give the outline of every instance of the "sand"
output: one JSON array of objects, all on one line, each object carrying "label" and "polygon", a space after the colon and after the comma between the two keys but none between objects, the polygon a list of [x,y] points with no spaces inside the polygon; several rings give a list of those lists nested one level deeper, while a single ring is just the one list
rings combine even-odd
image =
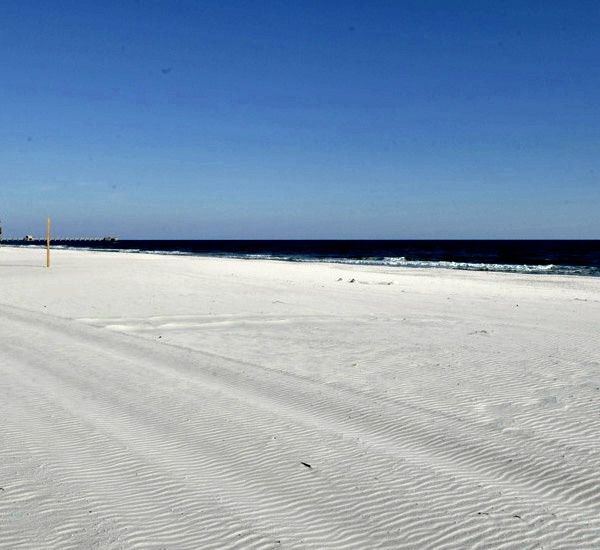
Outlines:
[{"label": "sand", "polygon": [[431,270],[56,250],[53,269],[45,270],[42,249],[0,248],[0,548],[202,549],[207,548],[575,548],[600,548],[600,278]]}]

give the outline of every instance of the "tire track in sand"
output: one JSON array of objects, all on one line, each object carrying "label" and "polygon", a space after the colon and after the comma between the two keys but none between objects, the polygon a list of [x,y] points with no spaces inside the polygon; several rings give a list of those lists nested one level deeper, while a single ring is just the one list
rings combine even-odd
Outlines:
[{"label": "tire track in sand", "polygon": [[554,461],[542,452],[532,454],[505,435],[500,438],[451,414],[400,403],[391,404],[302,378],[198,352],[168,346],[1,306],[2,470],[0,501],[0,547],[220,548],[227,547],[398,548],[535,547],[595,548],[600,541],[597,469]]}]

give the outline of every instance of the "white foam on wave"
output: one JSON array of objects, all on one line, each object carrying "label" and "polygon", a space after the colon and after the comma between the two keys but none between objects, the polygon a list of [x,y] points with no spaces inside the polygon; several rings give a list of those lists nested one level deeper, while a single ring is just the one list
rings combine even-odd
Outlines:
[{"label": "white foam on wave", "polygon": [[302,262],[333,263],[355,265],[420,268],[438,268],[462,270],[508,272],[521,273],[547,273],[578,274],[585,270],[574,266],[564,266],[552,264],[542,264],[536,265],[471,262],[421,260],[409,260],[405,257],[361,258],[317,258],[305,256],[288,256],[265,254],[249,254],[247,255],[229,255],[227,256],[243,259],[257,259]]},{"label": "white foam on wave", "polygon": [[490,271],[529,272],[552,272],[561,267],[564,268],[568,266],[557,266],[553,264],[540,265],[512,264],[473,262],[443,261],[419,260],[408,260],[404,257],[388,257],[379,260],[375,259],[357,260],[350,263],[356,263],[370,265],[379,265],[405,267],[428,268],[437,268]]}]

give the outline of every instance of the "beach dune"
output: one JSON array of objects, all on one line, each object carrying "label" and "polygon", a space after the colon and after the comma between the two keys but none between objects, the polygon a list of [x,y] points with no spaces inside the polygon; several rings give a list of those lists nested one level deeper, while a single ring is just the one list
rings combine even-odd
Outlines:
[{"label": "beach dune", "polygon": [[44,269],[43,249],[0,248],[0,549],[58,548],[173,549],[224,548],[600,548],[600,278],[395,268],[65,250],[55,251],[52,270]]}]

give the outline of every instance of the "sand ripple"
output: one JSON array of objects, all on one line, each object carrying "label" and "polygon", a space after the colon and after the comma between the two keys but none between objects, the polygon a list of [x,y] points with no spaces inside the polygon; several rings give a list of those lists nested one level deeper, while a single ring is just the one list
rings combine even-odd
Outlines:
[{"label": "sand ripple", "polygon": [[[297,373],[287,373],[250,361],[242,361],[65,320],[0,306],[2,361],[0,369],[0,548],[177,548],[600,548],[599,417],[578,421],[546,414],[563,406],[560,396],[534,395],[531,406],[515,409],[519,430],[494,426],[480,420],[496,408],[511,407],[501,397],[472,409],[454,400],[413,400],[323,382]],[[167,330],[172,323],[199,324],[198,319],[142,321],[139,330],[153,323]]]}]

